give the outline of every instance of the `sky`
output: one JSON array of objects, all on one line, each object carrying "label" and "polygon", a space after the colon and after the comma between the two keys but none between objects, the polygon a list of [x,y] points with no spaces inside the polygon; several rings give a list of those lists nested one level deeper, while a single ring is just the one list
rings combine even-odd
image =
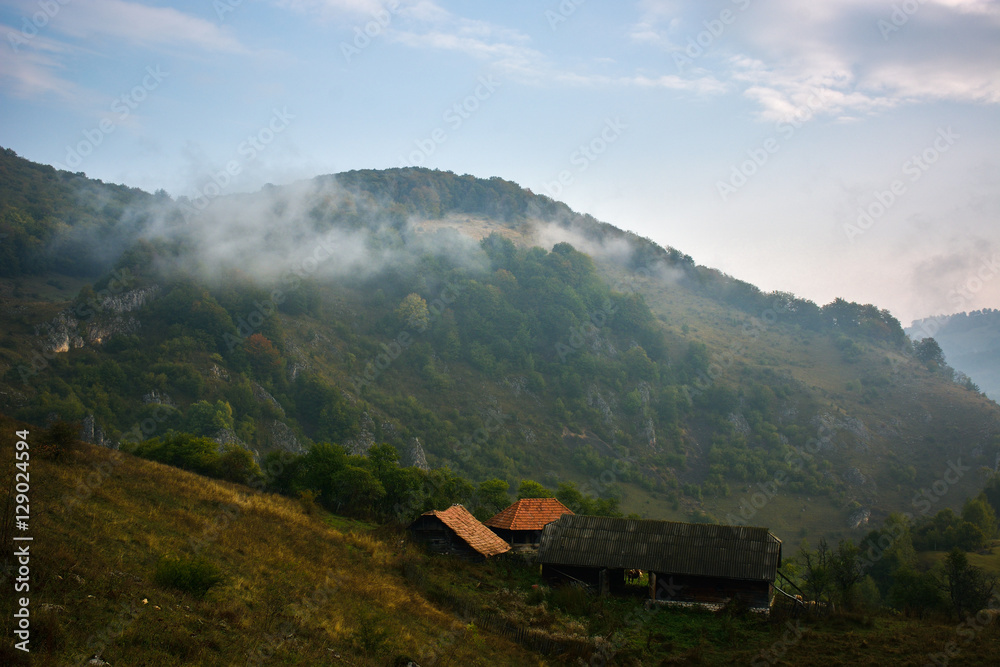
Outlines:
[{"label": "sky", "polygon": [[789,291],[823,305],[838,297],[887,308],[906,325],[915,318],[1000,306],[1000,0],[837,0],[561,1],[339,0],[213,0],[161,2],[118,0],[0,0],[0,144],[29,159],[104,180],[180,196],[244,192],[352,169],[422,166],[482,177],[500,176],[624,229],[628,229],[764,289]]}]

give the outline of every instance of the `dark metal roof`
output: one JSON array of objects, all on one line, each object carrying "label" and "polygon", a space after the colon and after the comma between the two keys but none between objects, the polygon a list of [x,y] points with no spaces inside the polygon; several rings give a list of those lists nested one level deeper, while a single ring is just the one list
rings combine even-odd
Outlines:
[{"label": "dark metal roof", "polygon": [[574,515],[566,515],[546,526],[542,534],[537,560],[541,563],[620,569],[639,569],[663,573],[755,580],[774,581],[781,556],[781,540],[762,527],[733,526]]}]

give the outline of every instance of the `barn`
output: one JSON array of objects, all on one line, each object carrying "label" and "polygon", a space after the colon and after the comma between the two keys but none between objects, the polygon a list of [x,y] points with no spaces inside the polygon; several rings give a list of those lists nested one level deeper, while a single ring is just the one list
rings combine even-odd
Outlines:
[{"label": "barn", "polygon": [[467,560],[479,561],[510,551],[511,547],[488,528],[479,521],[460,504],[455,504],[445,510],[425,512],[409,526],[409,530],[414,539],[426,545],[429,550],[436,553],[454,555]]},{"label": "barn", "polygon": [[517,501],[485,522],[486,526],[509,544],[516,553],[534,552],[538,548],[544,527],[565,514],[574,514],[568,508],[555,498],[525,498]]},{"label": "barn", "polygon": [[740,598],[752,609],[769,609],[778,568],[781,562],[781,541],[766,528],[573,515],[566,515],[545,527],[536,560],[542,565],[542,574],[550,583],[577,582],[588,585],[603,594],[626,592],[625,572],[635,569],[649,573],[648,597],[658,601],[710,605],[720,605],[732,598]]}]

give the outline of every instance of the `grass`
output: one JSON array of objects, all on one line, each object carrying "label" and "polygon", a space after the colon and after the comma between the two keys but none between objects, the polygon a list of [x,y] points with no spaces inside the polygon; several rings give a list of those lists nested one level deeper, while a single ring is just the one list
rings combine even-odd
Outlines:
[{"label": "grass", "polygon": [[[977,552],[967,554],[969,564],[983,569],[986,573],[1000,575],[1000,540],[994,540],[987,548]],[[921,566],[928,568],[944,560],[949,553],[946,551],[931,551],[919,553]]]},{"label": "grass", "polygon": [[[381,665],[403,656],[418,662],[444,636],[449,637],[448,660],[437,664],[472,665],[530,665],[542,662],[510,640],[488,633],[454,633],[455,616],[419,595],[394,566],[402,554],[397,545],[365,534],[336,530],[318,516],[307,515],[296,500],[263,494],[115,452],[80,444],[59,463],[32,459],[32,613],[48,605],[34,625],[32,664],[74,665],[96,652],[113,665],[207,665],[243,663],[255,655],[268,665],[326,664],[337,654],[349,665]],[[0,596],[1,629],[4,637],[12,637],[13,596]],[[6,462],[13,460],[13,423],[2,421],[2,453]],[[29,664],[6,642],[0,652],[0,664]],[[110,459],[110,475],[87,477]],[[85,492],[79,497],[74,491],[83,480]]]},{"label": "grass", "polygon": [[[31,662],[5,642],[0,650],[2,664],[75,665],[96,652],[113,665],[308,665],[330,664],[363,665],[422,664],[449,665],[557,665],[601,662],[619,665],[696,664],[750,664],[774,658],[769,664],[926,664],[928,655],[955,641],[961,656],[949,664],[988,664],[993,657],[999,623],[990,623],[960,635],[955,621],[945,618],[917,620],[892,615],[797,619],[778,613],[768,620],[751,615],[670,609],[645,611],[639,598],[598,598],[574,589],[551,589],[540,580],[538,568],[520,560],[467,563],[425,553],[396,531],[307,510],[298,500],[252,493],[246,489],[112,451],[79,444],[59,462],[32,460],[32,644]],[[12,595],[0,597],[2,634],[12,637]],[[9,462],[14,423],[0,419],[2,453]]]}]

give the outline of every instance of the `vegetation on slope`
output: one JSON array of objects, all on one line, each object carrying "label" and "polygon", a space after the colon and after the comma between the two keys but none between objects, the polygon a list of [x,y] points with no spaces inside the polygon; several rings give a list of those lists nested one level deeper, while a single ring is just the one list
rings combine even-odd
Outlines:
[{"label": "vegetation on slope", "polygon": [[[87,190],[126,207],[98,209],[66,198],[79,179],[3,153],[5,173],[37,202],[8,191],[12,233],[28,234],[39,249],[53,247],[53,235],[105,230],[107,254],[80,250],[96,269],[82,287],[38,265],[1,284],[9,323],[0,342],[1,407],[38,425],[57,417],[84,421],[111,442],[139,442],[175,431],[254,451],[257,462],[274,448],[301,453],[318,443],[342,446],[351,456],[388,443],[405,463],[446,467],[478,484],[498,478],[513,488],[524,478],[537,479],[554,492],[561,483],[643,515],[701,520],[746,520],[838,539],[869,518],[875,524],[894,510],[909,510],[921,486],[933,484],[956,455],[975,463],[940,502],[955,508],[980,488],[997,452],[996,406],[953,382],[908,342],[891,313],[838,299],[822,307],[787,293],[766,293],[658,246],[504,182],[418,169],[350,173],[213,201],[203,212],[170,200],[89,182]],[[465,220],[492,215],[500,231],[475,241],[447,230],[418,232],[426,221]],[[530,245],[540,229],[572,239],[545,249]],[[88,210],[101,221],[56,226],[55,216],[74,221]],[[763,507],[752,506],[754,492],[780,486]]]},{"label": "vegetation on slope", "polygon": [[[832,665],[922,665],[946,655],[949,664],[989,664],[1000,629],[994,615],[972,615],[954,620],[944,609],[925,613],[919,618],[875,612],[861,604],[850,613],[799,615],[780,604],[768,620],[731,607],[717,613],[689,610],[645,610],[638,598],[596,598],[577,588],[550,589],[541,582],[537,569],[512,560],[473,564],[427,555],[394,530],[331,515],[309,504],[210,479],[109,449],[77,444],[39,456],[46,434],[30,431],[32,477],[31,658],[3,643],[3,664],[81,664],[95,653],[111,664],[203,665],[224,664],[284,665],[309,664],[402,665],[411,659],[422,665],[529,665],[592,664],[795,664],[820,661]],[[0,456],[12,461],[14,431],[31,427],[0,418]],[[12,637],[13,597],[1,596],[2,635]],[[3,587],[10,585],[14,563],[7,534],[3,537]],[[8,490],[13,468],[6,466],[2,481]]]}]

